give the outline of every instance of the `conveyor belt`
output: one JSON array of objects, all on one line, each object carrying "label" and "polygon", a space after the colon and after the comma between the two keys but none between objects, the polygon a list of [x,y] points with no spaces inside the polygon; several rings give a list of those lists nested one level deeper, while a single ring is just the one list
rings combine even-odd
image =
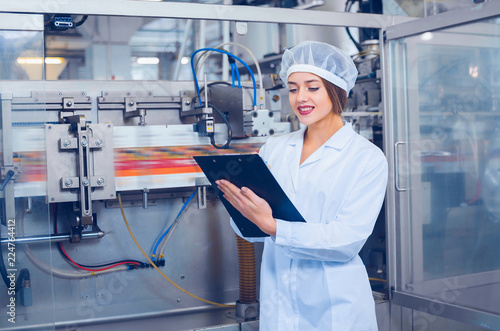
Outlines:
[{"label": "conveyor belt", "polygon": [[[251,138],[240,140],[232,140],[231,149],[223,150],[212,148],[207,137],[199,137],[190,125],[174,125],[172,126],[122,127],[115,127],[113,135],[116,190],[120,191],[193,186],[205,182],[205,177],[192,157],[196,155],[240,153],[256,153],[264,142],[266,138]],[[46,195],[46,158],[44,128],[13,128],[14,154],[15,162],[20,163],[22,172],[15,186],[15,197]],[[221,134],[217,139],[222,142],[225,136]],[[47,159],[50,163],[50,155]],[[222,126],[219,131],[223,131]]]}]

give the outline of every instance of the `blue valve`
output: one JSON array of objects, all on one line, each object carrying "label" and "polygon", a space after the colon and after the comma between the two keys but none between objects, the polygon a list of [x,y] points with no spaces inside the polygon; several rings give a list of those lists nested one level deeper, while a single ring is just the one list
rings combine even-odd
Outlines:
[{"label": "blue valve", "polygon": [[0,187],[0,191],[3,191],[10,180],[14,177],[15,173],[13,170],[9,170],[7,173],[6,177],[4,181]]}]

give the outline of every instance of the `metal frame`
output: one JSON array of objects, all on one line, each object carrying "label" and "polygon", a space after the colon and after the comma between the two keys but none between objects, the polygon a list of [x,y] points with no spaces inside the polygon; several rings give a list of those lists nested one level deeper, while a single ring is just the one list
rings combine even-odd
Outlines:
[{"label": "metal frame", "polygon": [[9,13],[54,13],[123,16],[138,17],[154,17],[207,20],[255,22],[298,24],[309,25],[370,28],[379,28],[384,29],[393,25],[414,20],[408,17],[372,14],[365,14],[338,12],[307,11],[292,9],[268,8],[249,6],[238,6],[203,4],[122,0],[108,0],[104,2],[97,0],[88,0],[84,1],[76,0],[44,2],[36,0],[27,0],[20,2],[11,2],[2,4],[0,12]]},{"label": "metal frame", "polygon": [[[1,133],[2,145],[1,149],[2,153],[2,168],[7,169],[14,169],[12,127],[11,107],[12,93],[0,94],[1,110],[0,108],[1,116]],[[4,188],[2,193],[4,200],[4,204],[5,210],[4,215],[0,215],[1,218],[5,217],[2,222],[15,219],[16,215],[15,211],[14,184],[14,177],[10,178],[9,176],[2,176],[1,181]],[[7,181],[7,183],[3,183],[3,181]]]},{"label": "metal frame", "polygon": [[411,294],[396,292],[394,292],[392,296],[392,303],[405,307],[450,319],[489,328],[493,330],[497,330],[500,329],[500,319],[498,315],[496,315],[448,303]]},{"label": "metal frame", "polygon": [[459,9],[421,19],[411,22],[400,24],[396,26],[388,27],[386,33],[386,40],[391,40],[398,39],[427,32],[456,26],[499,16],[500,14],[500,3],[497,1],[491,1],[489,2],[484,2],[467,8]]},{"label": "metal frame", "polygon": [[12,30],[35,31],[44,31],[44,26],[43,15],[17,14],[7,13],[9,14],[0,13],[0,30]]},{"label": "metal frame", "polygon": [[[390,27],[386,30],[384,50],[385,54],[381,54],[384,71],[383,88],[385,113],[384,120],[384,128],[385,146],[389,163],[390,174],[397,175],[396,169],[397,165],[396,160],[395,143],[401,141],[408,142],[409,135],[419,133],[415,129],[419,122],[415,109],[410,109],[415,103],[415,99],[418,87],[408,88],[409,81],[407,76],[415,72],[416,68],[412,67],[411,72],[407,70],[406,63],[400,61],[411,61],[408,57],[416,58],[416,51],[408,49],[416,47],[415,43],[398,44],[397,40],[427,32],[450,28],[454,29],[442,31],[447,35],[439,34],[439,41],[449,44],[446,39],[448,33],[468,31],[464,25],[495,17],[500,15],[500,2],[490,2],[481,4]],[[389,280],[392,291],[391,298],[394,304],[446,318],[493,329],[500,329],[500,316],[482,311],[461,306],[442,300],[415,295],[406,287],[416,276],[415,272],[419,267],[413,268],[415,261],[403,263],[408,258],[414,258],[415,245],[421,248],[422,243],[413,242],[415,227],[399,220],[409,217],[410,209],[420,201],[411,201],[410,192],[416,187],[410,187],[416,183],[408,177],[410,188],[406,191],[398,191],[395,184],[405,179],[394,177],[388,186],[387,197],[387,221]],[[390,50],[404,53],[400,60],[391,58]],[[476,47],[484,46],[480,35],[474,42]],[[399,95],[392,95],[395,87],[406,89]],[[397,111],[401,112],[397,119],[394,115]],[[395,75],[393,69],[402,71]],[[399,155],[400,162],[404,162],[402,155]],[[395,69],[389,64],[399,61],[395,64]],[[412,147],[407,145],[407,153]],[[436,282],[426,282],[432,285]],[[434,39],[431,43],[439,42]]]},{"label": "metal frame", "polygon": [[[184,3],[114,0],[104,2],[95,0],[82,1],[74,0],[46,3],[35,0],[28,0],[21,2],[11,2],[3,4],[0,13],[21,13],[30,14],[57,13],[142,17],[170,18],[275,23],[339,27],[347,26],[365,28],[380,28],[381,42],[385,33],[386,40],[394,40],[421,33],[481,20],[500,15],[500,3],[496,2],[485,3],[419,20],[405,17],[369,14],[358,14],[334,12],[304,11],[289,9],[231,6]],[[404,254],[394,249],[403,241],[402,235],[408,234],[408,228],[400,227],[396,219],[396,213],[408,212],[407,207],[399,201],[395,187],[390,185],[387,194],[387,222],[389,238],[388,264],[393,266],[390,272],[391,287],[404,283],[397,276],[395,268],[401,268],[400,262]],[[391,131],[395,124],[390,104],[392,99],[391,84],[392,76],[388,49],[388,45],[381,48],[382,70],[384,77],[382,81],[384,96],[383,100],[385,112],[384,123],[385,148],[390,166],[391,174],[394,174],[395,157],[393,150],[396,134]],[[490,314],[449,304],[443,303],[444,312],[439,315],[470,323],[491,327],[500,327],[500,317]],[[397,287],[392,294],[393,303],[422,311],[432,303],[441,304],[432,300],[399,292]],[[23,15],[28,19],[34,15]],[[410,276],[408,270],[403,275]],[[38,21],[42,15],[36,15]],[[408,100],[401,100],[404,104]],[[26,30],[26,25],[21,26]]]}]

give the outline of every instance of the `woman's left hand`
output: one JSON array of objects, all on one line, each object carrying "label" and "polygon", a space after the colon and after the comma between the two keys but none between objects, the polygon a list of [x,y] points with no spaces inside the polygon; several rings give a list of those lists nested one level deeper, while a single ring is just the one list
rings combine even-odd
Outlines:
[{"label": "woman's left hand", "polygon": [[258,196],[252,191],[246,187],[239,188],[233,184],[226,180],[218,180],[216,183],[218,187],[224,194],[224,198],[244,216],[259,227],[264,232],[272,236],[276,236],[276,222],[272,215],[272,210],[268,203],[263,199]]}]

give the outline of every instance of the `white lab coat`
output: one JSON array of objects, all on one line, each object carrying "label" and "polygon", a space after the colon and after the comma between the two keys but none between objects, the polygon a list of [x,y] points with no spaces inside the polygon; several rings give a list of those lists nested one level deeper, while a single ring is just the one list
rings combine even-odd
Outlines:
[{"label": "white lab coat", "polygon": [[[259,152],[284,190],[306,221],[302,223],[277,220],[276,237],[258,238],[244,238],[250,241],[265,241],[261,269],[260,306],[260,331],[297,330],[344,331],[377,330],[374,302],[366,270],[358,254],[373,229],[385,195],[388,172],[386,158],[380,149],[353,131],[351,124],[347,123],[305,161],[299,165],[302,150],[304,129],[282,136],[270,138]],[[241,235],[232,221],[233,229]]]}]

